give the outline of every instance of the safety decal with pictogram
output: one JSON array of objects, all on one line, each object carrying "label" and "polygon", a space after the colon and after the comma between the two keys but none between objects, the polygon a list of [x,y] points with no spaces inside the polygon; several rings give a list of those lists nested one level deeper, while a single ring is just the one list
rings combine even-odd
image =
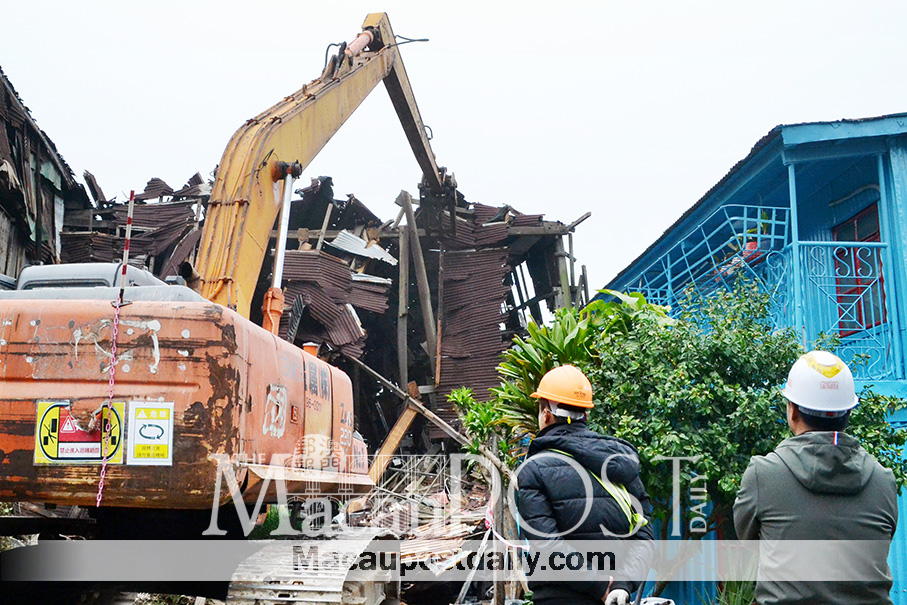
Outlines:
[{"label": "safety decal with pictogram", "polygon": [[127,464],[132,465],[155,465],[168,466],[172,465],[173,455],[172,449],[174,421],[174,402],[131,401],[129,405],[128,439]]},{"label": "safety decal with pictogram", "polygon": [[[50,464],[100,464],[106,452],[108,464],[121,464],[123,460],[123,419],[125,415],[125,402],[113,402],[110,409],[103,405],[95,414],[96,422],[90,431],[81,425],[78,418],[72,414],[69,401],[37,401],[34,461],[35,465]],[[110,437],[105,449],[104,444],[109,424]]]}]

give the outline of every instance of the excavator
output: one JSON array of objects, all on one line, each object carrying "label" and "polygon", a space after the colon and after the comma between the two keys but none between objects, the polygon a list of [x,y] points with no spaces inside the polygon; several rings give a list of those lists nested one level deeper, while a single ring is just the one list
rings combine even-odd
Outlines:
[{"label": "excavator", "polygon": [[[283,304],[282,276],[290,198],[296,178],[379,82],[384,83],[423,174],[422,190],[437,201],[456,196],[456,183],[435,161],[388,17],[382,13],[368,15],[359,34],[328,61],[322,75],[241,126],[229,141],[218,166],[196,259],[197,289],[165,284],[146,272],[121,264],[34,266],[21,271],[15,291],[0,292],[0,501],[88,508],[96,538],[199,537],[212,515],[212,506],[222,508],[220,526],[229,525],[228,511],[235,509],[229,478],[245,504],[276,502],[275,477],[291,492],[305,489],[354,497],[373,490],[365,444],[355,431],[351,382],[344,372],[276,335]],[[254,293],[277,218],[280,224],[270,288],[264,298],[262,327],[249,320]],[[339,602],[339,584],[311,602]],[[393,592],[371,589],[367,601],[378,603]],[[272,461],[285,460],[276,470]]]}]

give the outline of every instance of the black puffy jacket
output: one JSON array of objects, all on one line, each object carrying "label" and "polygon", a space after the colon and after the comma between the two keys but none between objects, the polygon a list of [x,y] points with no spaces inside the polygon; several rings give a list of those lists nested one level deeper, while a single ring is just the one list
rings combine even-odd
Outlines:
[{"label": "black puffy jacket", "polygon": [[[645,577],[654,547],[651,523],[651,505],[639,475],[637,450],[626,441],[594,432],[582,420],[570,423],[560,422],[542,429],[530,445],[527,460],[519,471],[517,502],[521,534],[530,541],[530,555],[534,549],[546,556],[552,549],[559,551],[563,548],[581,550],[581,540],[607,540],[616,538],[604,534],[600,528],[601,524],[616,534],[627,534],[630,530],[630,524],[626,514],[600,483],[592,477],[592,504],[589,514],[582,520],[587,498],[586,484],[564,455],[536,455],[543,451],[559,450],[568,454],[586,469],[601,477],[603,465],[608,459],[607,476],[612,483],[623,485],[640,503],[648,523],[636,532],[630,539],[641,541],[633,552],[632,560],[620,562],[621,567],[634,577]],[[547,605],[599,603],[608,590],[609,576],[602,573],[595,573],[578,582],[542,582],[529,580],[535,603]],[[639,582],[615,580],[610,588],[621,588],[631,593],[638,588]],[[539,536],[571,530],[559,540]]]}]

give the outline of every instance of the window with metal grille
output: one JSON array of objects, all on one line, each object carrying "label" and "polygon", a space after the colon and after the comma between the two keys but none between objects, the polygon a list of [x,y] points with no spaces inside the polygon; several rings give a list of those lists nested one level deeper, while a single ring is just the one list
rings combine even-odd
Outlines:
[{"label": "window with metal grille", "polygon": [[834,241],[842,243],[834,249],[835,262],[836,290],[839,319],[839,330],[842,337],[886,323],[884,284],[881,260],[881,248],[861,246],[860,243],[880,242],[878,204],[872,205],[833,228]]}]

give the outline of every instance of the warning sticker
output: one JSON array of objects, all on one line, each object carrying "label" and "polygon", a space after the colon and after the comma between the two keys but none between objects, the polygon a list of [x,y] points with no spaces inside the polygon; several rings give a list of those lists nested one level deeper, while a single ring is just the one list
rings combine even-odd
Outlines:
[{"label": "warning sticker", "polygon": [[172,465],[172,450],[174,419],[174,404],[170,402],[157,402],[131,401],[129,408],[129,445],[127,455],[127,464],[134,465],[157,465],[168,466]]},{"label": "warning sticker", "polygon": [[[90,432],[81,426],[78,419],[72,415],[69,401],[38,401],[36,417],[36,440],[34,454],[34,464],[94,464],[101,463],[106,452],[108,464],[121,464],[123,460],[123,419],[125,415],[125,402],[113,402],[111,409],[104,407],[95,415],[96,420],[95,429]],[[110,438],[106,441],[108,426]]]}]

